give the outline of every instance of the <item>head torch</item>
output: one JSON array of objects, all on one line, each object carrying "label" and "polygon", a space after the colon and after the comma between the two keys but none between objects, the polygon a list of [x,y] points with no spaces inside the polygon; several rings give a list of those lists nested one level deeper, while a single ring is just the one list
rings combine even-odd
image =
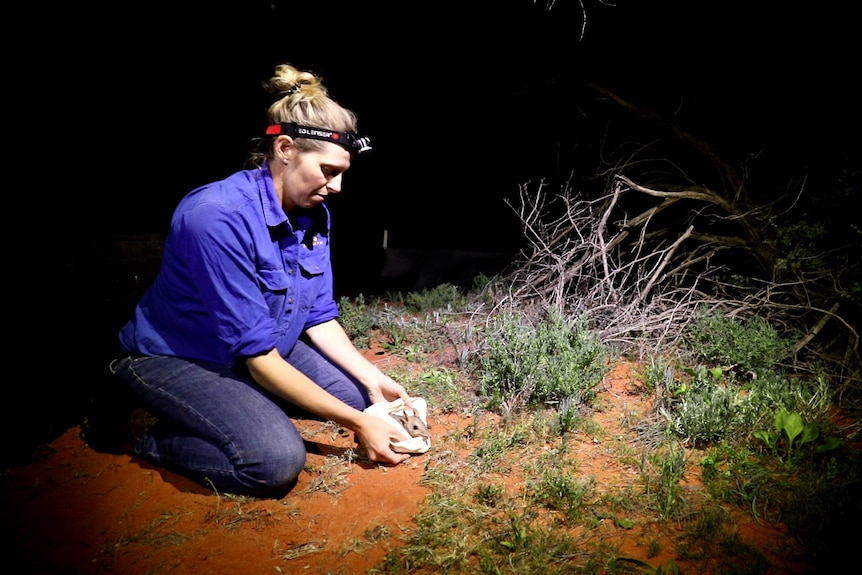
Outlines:
[{"label": "head torch", "polygon": [[282,122],[267,127],[266,136],[286,135],[295,138],[310,138],[335,143],[354,153],[361,154],[372,150],[369,137],[360,137],[353,131],[343,132],[301,125],[294,122]]}]

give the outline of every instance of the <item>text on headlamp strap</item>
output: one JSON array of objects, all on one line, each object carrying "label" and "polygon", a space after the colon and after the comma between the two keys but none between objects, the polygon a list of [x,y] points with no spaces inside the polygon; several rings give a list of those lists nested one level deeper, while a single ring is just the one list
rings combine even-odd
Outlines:
[{"label": "text on headlamp strap", "polygon": [[358,137],[356,133],[351,131],[343,132],[308,126],[300,125],[294,122],[281,122],[281,123],[268,126],[266,130],[266,135],[287,135],[293,137],[297,137],[308,138],[331,142],[342,146],[351,151],[358,153],[366,152],[372,149],[370,143],[370,138],[366,137]]}]

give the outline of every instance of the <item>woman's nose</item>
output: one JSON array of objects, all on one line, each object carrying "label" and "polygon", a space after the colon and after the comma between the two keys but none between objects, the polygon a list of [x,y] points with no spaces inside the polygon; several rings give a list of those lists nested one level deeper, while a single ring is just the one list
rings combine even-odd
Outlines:
[{"label": "woman's nose", "polygon": [[343,174],[338,174],[340,175],[335,176],[328,181],[326,186],[328,191],[332,193],[340,193],[342,184],[342,180]]}]

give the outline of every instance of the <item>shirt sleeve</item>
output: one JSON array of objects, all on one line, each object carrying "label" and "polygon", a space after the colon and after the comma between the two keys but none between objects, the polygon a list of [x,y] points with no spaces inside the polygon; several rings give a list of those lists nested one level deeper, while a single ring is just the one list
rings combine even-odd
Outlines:
[{"label": "shirt sleeve", "polygon": [[332,275],[330,262],[329,267],[324,276],[324,284],[322,288],[318,293],[312,306],[305,324],[304,329],[306,329],[339,317],[339,310],[334,297]]},{"label": "shirt sleeve", "polygon": [[320,218],[318,225],[314,225],[309,233],[313,235],[312,244],[316,250],[322,250],[320,258],[313,258],[323,276],[323,282],[313,302],[304,326],[306,329],[339,317],[339,311],[337,303],[334,298],[330,237],[329,231],[331,224],[329,211],[322,205],[316,217]]},{"label": "shirt sleeve", "polygon": [[201,302],[210,317],[215,334],[224,347],[222,353],[230,363],[237,357],[246,357],[265,352],[275,347],[277,326],[260,291],[253,236],[255,228],[242,214],[222,204],[203,202],[181,215],[176,223],[182,238],[183,257],[188,266]]}]

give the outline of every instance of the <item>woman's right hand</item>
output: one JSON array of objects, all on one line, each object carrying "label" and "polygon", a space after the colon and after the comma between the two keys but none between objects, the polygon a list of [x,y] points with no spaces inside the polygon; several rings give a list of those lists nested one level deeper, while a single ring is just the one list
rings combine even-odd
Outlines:
[{"label": "woman's right hand", "polygon": [[408,459],[410,455],[392,451],[391,444],[405,439],[394,426],[381,419],[365,414],[360,424],[354,432],[357,442],[365,448],[370,460],[382,463],[396,465]]}]

